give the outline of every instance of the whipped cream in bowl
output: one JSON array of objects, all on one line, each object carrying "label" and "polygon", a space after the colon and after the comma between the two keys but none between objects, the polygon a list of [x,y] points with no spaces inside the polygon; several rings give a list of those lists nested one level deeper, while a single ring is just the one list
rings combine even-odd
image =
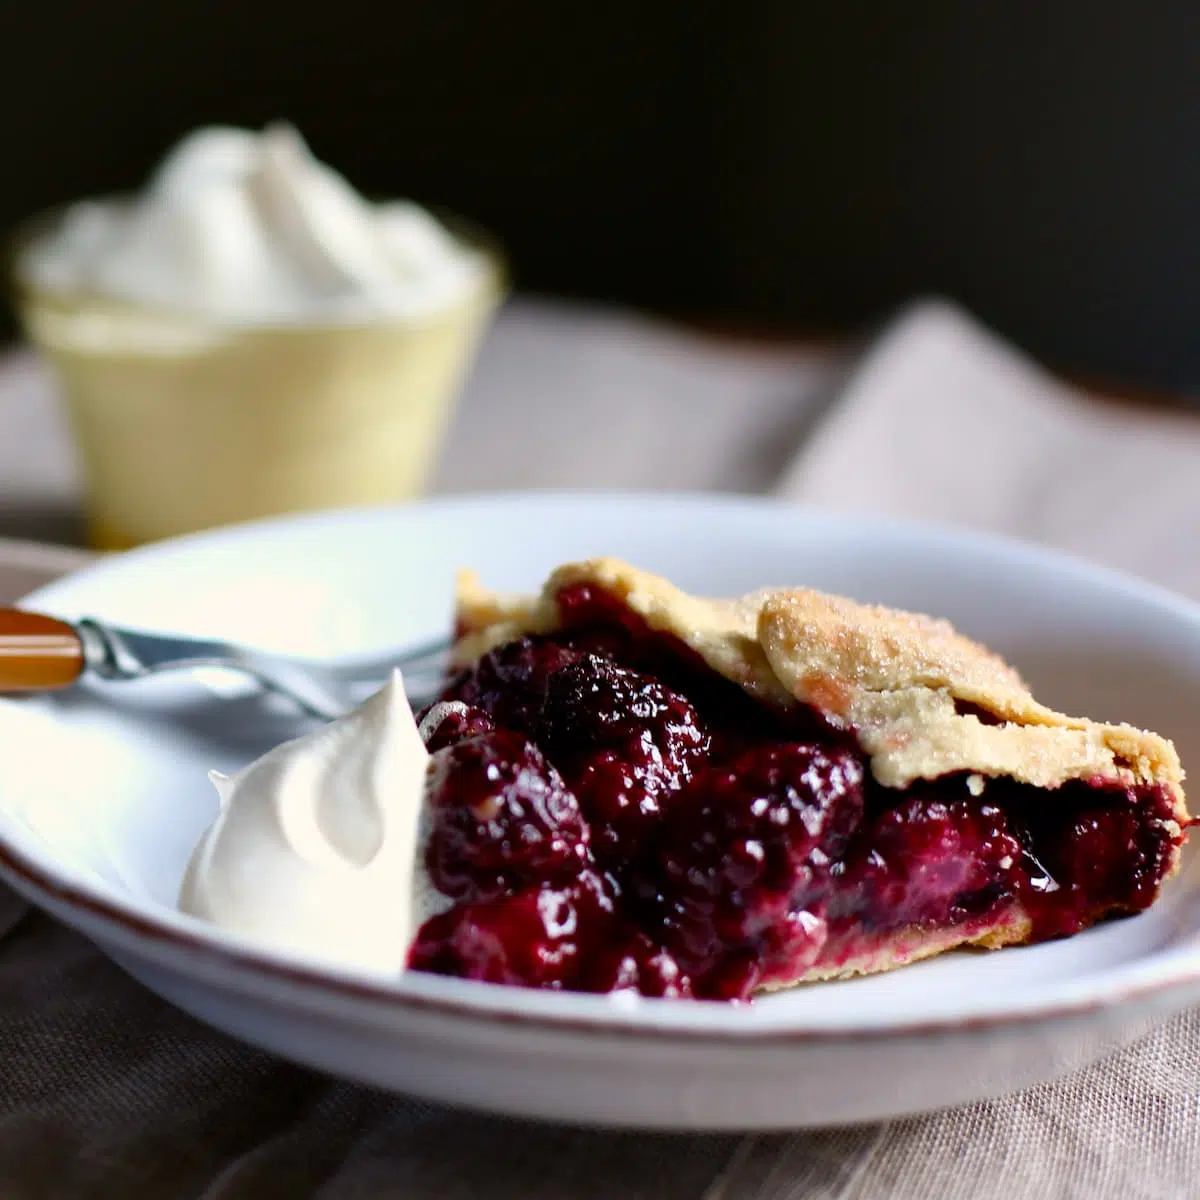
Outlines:
[{"label": "whipped cream in bowl", "polygon": [[175,146],[136,196],[87,199],[31,224],[19,240],[13,266],[17,307],[24,329],[55,371],[83,464],[90,540],[98,549],[118,549],[207,528],[295,511],[390,504],[423,492],[464,379],[504,291],[502,259],[483,234],[455,232],[410,200],[371,201],[311,153],[297,131],[281,124],[259,132],[223,127],[196,130]]},{"label": "whipped cream in bowl", "polygon": [[179,909],[272,948],[385,976],[396,976],[404,969],[411,941],[421,923],[451,903],[435,890],[425,870],[423,848],[428,833],[423,814],[429,757],[397,670],[386,686],[345,717],[276,747],[231,777],[212,773],[221,809],[191,855],[179,896]]},{"label": "whipped cream in bowl", "polygon": [[142,194],[134,198],[86,200],[73,205],[22,249],[17,272],[22,281],[49,292],[82,294],[224,322],[256,325],[321,321],[367,321],[428,313],[444,307],[477,286],[488,265],[482,254],[456,238],[426,210],[406,200],[374,204],[362,197],[343,176],[316,159],[295,129],[281,124],[258,133],[220,126],[195,131],[178,144],[155,172]]}]

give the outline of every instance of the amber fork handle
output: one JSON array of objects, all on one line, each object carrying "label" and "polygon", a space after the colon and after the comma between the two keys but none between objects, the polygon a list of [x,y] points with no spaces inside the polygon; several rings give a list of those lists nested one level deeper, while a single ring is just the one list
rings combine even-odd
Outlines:
[{"label": "amber fork handle", "polygon": [[45,691],[68,687],[77,680],[85,668],[85,652],[83,638],[70,623],[46,615],[10,608],[0,608],[0,691]]},{"label": "amber fork handle", "polygon": [[422,704],[436,695],[450,643],[446,637],[367,658],[322,662],[266,653],[243,645],[176,635],[130,630],[86,617],[72,624],[51,617],[15,609],[0,609],[0,691],[43,691],[69,686],[83,674],[108,682],[135,680],[176,668],[218,667],[240,671],[270,691],[288,696],[305,711],[322,719],[333,719],[352,708],[385,681],[392,667],[402,667],[410,701]]}]

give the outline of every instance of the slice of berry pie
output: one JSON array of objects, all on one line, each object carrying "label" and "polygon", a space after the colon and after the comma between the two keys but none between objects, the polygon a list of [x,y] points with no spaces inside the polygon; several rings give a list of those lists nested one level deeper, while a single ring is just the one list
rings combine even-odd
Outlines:
[{"label": "slice of berry pie", "polygon": [[450,906],[421,926],[409,958],[414,969],[513,984],[601,992],[628,989],[648,995],[738,999],[804,982],[891,969],[965,944],[993,948],[1071,935],[1106,917],[1140,912],[1178,866],[1187,818],[1179,760],[1171,743],[1153,733],[1066,716],[1038,704],[1011,666],[940,621],[804,590],[764,590],[737,600],[702,600],[621,562],[603,559],[562,566],[535,599],[491,594],[469,574],[460,579],[454,677],[422,723],[432,759],[426,866]]}]

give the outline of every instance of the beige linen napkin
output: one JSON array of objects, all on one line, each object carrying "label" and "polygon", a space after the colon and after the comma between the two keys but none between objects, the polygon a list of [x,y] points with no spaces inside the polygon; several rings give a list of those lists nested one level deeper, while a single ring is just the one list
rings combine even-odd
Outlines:
[{"label": "beige linen napkin", "polygon": [[[802,1200],[941,1200],[1057,1197],[1093,1200],[1200,1196],[1200,1017],[1186,1014],[1104,1063],[1016,1096],[946,1113],[852,1129],[750,1137],[595,1133],[464,1114],[333,1081],[232,1042],[157,1001],[75,936],[0,896],[0,1195],[7,1200],[33,1196],[291,1197],[548,1200]],[[1072,394],[945,305],[911,309],[855,371],[850,389],[782,479],[784,495],[827,505],[941,519],[1020,533],[1111,561],[1199,593],[1200,569],[1182,561],[1194,556],[1195,456],[1200,449],[1200,419],[1127,414]],[[674,398],[680,420],[691,411],[683,394]]]},{"label": "beige linen napkin", "polygon": [[1030,539],[1140,574],[1161,584],[1200,598],[1200,421],[1194,414],[1098,400],[1061,384],[948,302],[927,300],[903,313],[855,371],[841,401],[781,478],[776,491],[792,499],[850,510],[953,523]]}]

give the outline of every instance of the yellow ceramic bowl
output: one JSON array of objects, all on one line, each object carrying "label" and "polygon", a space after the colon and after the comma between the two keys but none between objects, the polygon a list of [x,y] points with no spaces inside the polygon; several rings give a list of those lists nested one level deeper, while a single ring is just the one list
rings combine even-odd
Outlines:
[{"label": "yellow ceramic bowl", "polygon": [[52,363],[78,444],[86,488],[90,539],[97,548],[119,548],[199,529],[292,511],[390,502],[418,496],[426,484],[465,374],[504,291],[501,256],[472,237],[486,264],[475,286],[452,305],[414,319],[387,319],[361,324],[226,325],[197,316],[39,288],[20,272],[21,248],[35,232],[18,242],[14,274],[17,309],[28,336]]}]

